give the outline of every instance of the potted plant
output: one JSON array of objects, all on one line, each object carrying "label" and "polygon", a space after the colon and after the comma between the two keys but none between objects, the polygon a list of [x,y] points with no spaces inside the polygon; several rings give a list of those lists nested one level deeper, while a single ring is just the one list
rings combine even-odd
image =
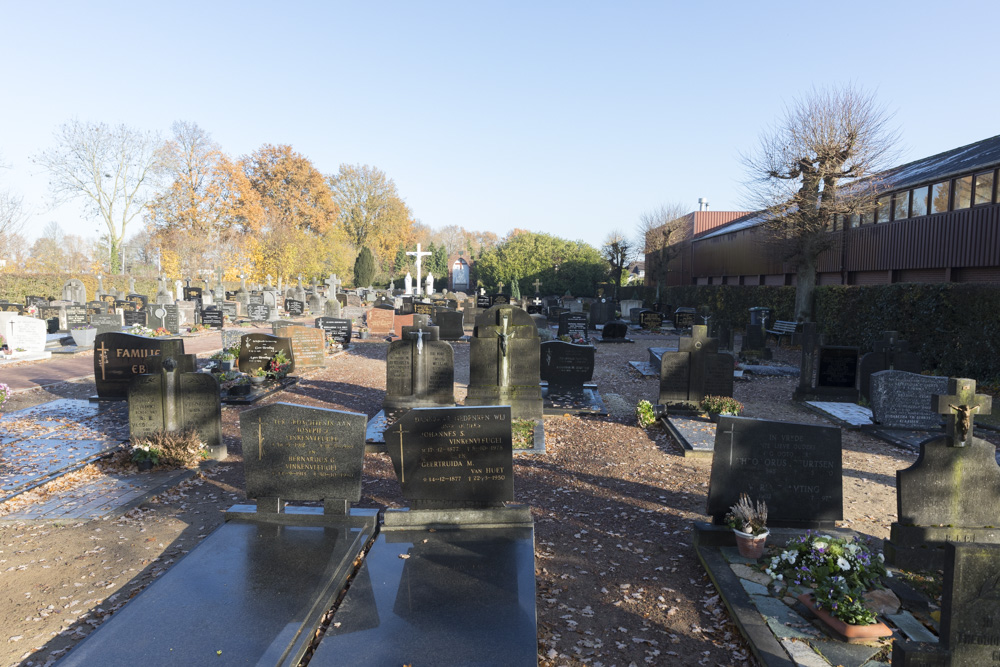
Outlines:
[{"label": "potted plant", "polygon": [[75,344],[79,347],[93,347],[97,332],[96,327],[90,324],[76,325],[71,328],[70,332]]},{"label": "potted plant", "polygon": [[264,370],[264,368],[257,368],[252,370],[249,374],[249,378],[251,383],[255,385],[259,385],[263,383],[267,378],[267,371]]},{"label": "potted plant", "polygon": [[361,339],[369,339],[369,332],[367,327],[359,327],[357,331],[358,331],[358,337]]},{"label": "potted plant", "polygon": [[703,398],[700,403],[700,408],[703,412],[708,413],[709,417],[712,421],[717,423],[720,415],[738,416],[742,414],[745,408],[741,402],[731,397],[712,395],[708,395]]},{"label": "potted plant", "polygon": [[158,448],[154,447],[147,442],[133,444],[132,455],[132,459],[138,466],[140,470],[148,470],[159,464],[162,453]]},{"label": "potted plant", "polygon": [[730,512],[726,515],[726,522],[733,530],[736,537],[737,547],[741,556],[755,560],[761,557],[769,532],[766,525],[767,519],[767,506],[763,501],[752,502],[747,494],[741,493],[738,502],[730,508]]}]

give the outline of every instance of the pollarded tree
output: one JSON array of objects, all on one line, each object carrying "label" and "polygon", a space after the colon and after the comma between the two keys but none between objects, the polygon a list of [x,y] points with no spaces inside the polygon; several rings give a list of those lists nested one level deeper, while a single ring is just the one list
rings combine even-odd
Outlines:
[{"label": "pollarded tree", "polygon": [[143,212],[153,181],[164,162],[161,142],[156,134],[142,131],[123,125],[111,127],[103,123],[82,122],[74,119],[62,125],[55,133],[56,146],[37,155],[33,160],[50,174],[50,190],[56,204],[81,198],[89,210],[107,225],[112,273],[121,271],[120,248],[128,225]]},{"label": "pollarded tree", "polygon": [[635,253],[635,246],[620,230],[613,230],[607,236],[601,250],[603,256],[609,264],[609,274],[610,280],[615,286],[614,299],[619,298],[625,270]]},{"label": "pollarded tree", "polygon": [[891,116],[872,94],[847,85],[842,88],[815,91],[790,105],[775,127],[763,134],[756,149],[742,158],[749,172],[748,201],[753,209],[762,211],[763,227],[768,245],[779,250],[783,259],[796,267],[797,277],[795,316],[800,321],[811,319],[818,257],[837,242],[837,237],[829,232],[835,216],[842,219],[873,207],[875,198],[882,188],[877,175],[889,166],[896,157],[894,147],[899,133],[889,126]]},{"label": "pollarded tree", "polygon": [[671,261],[678,257],[684,242],[689,238],[690,226],[686,218],[687,211],[682,204],[674,203],[662,205],[640,215],[636,248],[642,248],[645,255],[645,272],[653,284],[667,285]]}]

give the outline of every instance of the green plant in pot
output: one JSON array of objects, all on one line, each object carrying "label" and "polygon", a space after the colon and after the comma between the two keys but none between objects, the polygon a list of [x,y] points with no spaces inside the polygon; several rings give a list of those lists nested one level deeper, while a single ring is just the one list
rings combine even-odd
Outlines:
[{"label": "green plant in pot", "polygon": [[765,502],[759,500],[754,504],[746,493],[741,493],[738,502],[731,507],[730,511],[726,516],[726,524],[733,529],[740,555],[746,558],[757,559],[761,557],[769,532],[767,525],[767,508]]},{"label": "green plant in pot", "polygon": [[254,384],[262,384],[266,380],[267,376],[267,371],[263,368],[257,368],[252,370],[249,374],[251,383]]},{"label": "green plant in pot", "polygon": [[159,464],[162,455],[162,451],[148,442],[141,442],[134,445],[132,449],[132,459],[138,466],[140,470],[147,470]]},{"label": "green plant in pot", "polygon": [[719,415],[739,416],[744,412],[745,406],[739,401],[731,397],[710,395],[704,397],[699,404],[700,409],[704,412],[708,414],[713,421],[717,421]]}]

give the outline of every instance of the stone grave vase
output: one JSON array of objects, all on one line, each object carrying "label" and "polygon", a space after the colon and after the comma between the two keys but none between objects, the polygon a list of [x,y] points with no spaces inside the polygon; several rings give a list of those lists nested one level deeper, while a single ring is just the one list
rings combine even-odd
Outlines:
[{"label": "stone grave vase", "polygon": [[93,347],[97,333],[97,328],[74,328],[69,331],[75,343],[78,347]]}]

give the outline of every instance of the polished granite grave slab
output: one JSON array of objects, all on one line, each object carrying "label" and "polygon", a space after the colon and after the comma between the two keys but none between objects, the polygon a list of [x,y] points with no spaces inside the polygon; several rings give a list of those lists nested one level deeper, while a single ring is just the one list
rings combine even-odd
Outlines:
[{"label": "polished granite grave slab", "polygon": [[322,616],[331,606],[353,569],[353,562],[375,531],[375,511],[356,510],[348,517],[313,516],[312,525],[283,525],[278,522],[230,520],[205,539],[201,544],[70,653],[58,664],[115,666],[154,665],[295,665],[302,657]]},{"label": "polished granite grave slab", "polygon": [[464,526],[456,530],[434,530],[426,528],[395,529],[388,518],[309,664],[313,667],[336,665],[537,665],[537,651],[533,532],[532,526],[492,527]]}]

